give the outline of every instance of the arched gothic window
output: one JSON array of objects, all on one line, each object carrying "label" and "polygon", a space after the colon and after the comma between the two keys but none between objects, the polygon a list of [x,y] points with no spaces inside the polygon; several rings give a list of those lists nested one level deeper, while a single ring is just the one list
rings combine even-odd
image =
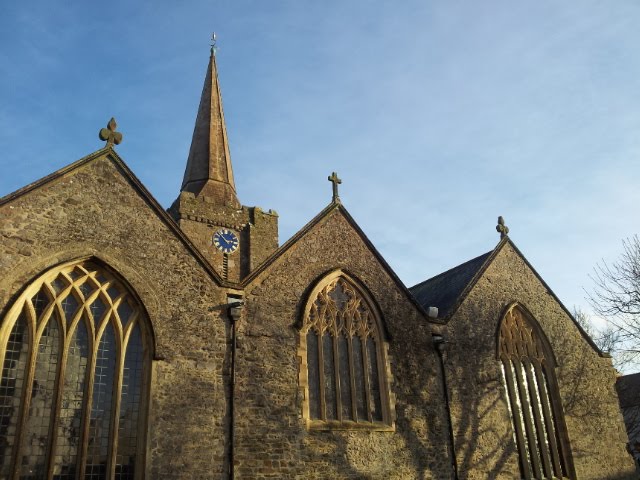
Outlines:
[{"label": "arched gothic window", "polygon": [[143,476],[146,405],[151,347],[143,310],[128,289],[107,270],[90,261],[51,270],[28,286],[8,312],[0,325],[0,362],[2,366],[0,389],[0,479],[137,479]]},{"label": "arched gothic window", "polygon": [[335,272],[323,280],[311,293],[304,313],[303,324],[300,334],[301,354],[301,384],[305,389],[303,410],[311,428],[390,428],[391,422],[386,362],[386,346],[380,323],[380,318],[369,296],[351,279],[340,272]]},{"label": "arched gothic window", "polygon": [[502,365],[502,371],[514,433],[514,438],[518,449],[521,478],[530,479],[574,478],[566,429],[554,373],[555,361],[549,345],[536,321],[520,306],[514,305],[507,311],[500,326],[498,355]]}]

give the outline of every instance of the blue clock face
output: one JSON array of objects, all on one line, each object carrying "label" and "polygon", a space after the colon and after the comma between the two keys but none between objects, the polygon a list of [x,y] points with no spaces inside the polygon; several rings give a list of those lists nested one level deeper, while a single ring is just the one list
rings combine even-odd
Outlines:
[{"label": "blue clock face", "polygon": [[226,228],[222,228],[216,232],[213,237],[213,242],[215,247],[222,252],[226,254],[230,254],[236,251],[239,245],[239,241],[238,238],[234,232]]}]

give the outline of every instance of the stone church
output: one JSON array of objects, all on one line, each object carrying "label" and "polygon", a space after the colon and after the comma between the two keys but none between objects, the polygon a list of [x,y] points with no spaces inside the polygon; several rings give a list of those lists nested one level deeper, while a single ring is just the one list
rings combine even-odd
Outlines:
[{"label": "stone church", "polygon": [[499,222],[496,248],[411,288],[406,288],[339,200],[338,175],[332,174],[333,200],[290,239],[280,245],[276,212],[242,204],[236,193],[214,53],[209,62],[181,190],[168,211],[158,203],[113,148],[123,139],[113,120],[99,133],[107,146],[0,199],[0,364],[0,479],[20,479],[551,479],[618,480],[635,478],[614,386],[616,375],[609,358],[599,350],[510,239],[504,221]]}]

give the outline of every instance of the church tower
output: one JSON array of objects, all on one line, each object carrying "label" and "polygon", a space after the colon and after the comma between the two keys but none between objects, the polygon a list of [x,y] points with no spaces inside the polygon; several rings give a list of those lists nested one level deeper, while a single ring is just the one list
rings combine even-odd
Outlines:
[{"label": "church tower", "polygon": [[272,253],[278,248],[277,214],[271,210],[265,212],[261,208],[242,206],[237,196],[223,110],[214,49],[212,48],[203,88],[180,194],[169,210],[183,231],[200,250],[221,277],[232,282],[239,282]]}]

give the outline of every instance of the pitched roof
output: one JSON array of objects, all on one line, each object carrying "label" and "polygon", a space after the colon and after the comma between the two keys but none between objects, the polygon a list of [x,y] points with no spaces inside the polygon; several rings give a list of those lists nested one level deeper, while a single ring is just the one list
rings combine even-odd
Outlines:
[{"label": "pitched roof", "polygon": [[626,408],[640,405],[640,373],[636,373],[618,377],[616,381],[616,389],[618,394],[620,406],[622,408]]},{"label": "pitched roof", "polygon": [[416,285],[409,289],[421,306],[425,309],[429,307],[437,307],[439,310],[439,317],[446,317],[457,302],[463,292],[483,266],[488,258],[494,251],[490,251]]}]

